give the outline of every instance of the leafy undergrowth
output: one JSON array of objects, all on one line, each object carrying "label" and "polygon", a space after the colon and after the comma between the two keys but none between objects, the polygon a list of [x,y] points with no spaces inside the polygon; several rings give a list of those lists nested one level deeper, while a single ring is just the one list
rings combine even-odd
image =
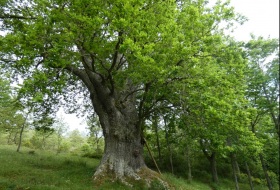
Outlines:
[{"label": "leafy undergrowth", "polygon": [[[97,185],[92,182],[92,176],[100,161],[96,159],[85,158],[68,154],[56,154],[52,152],[42,151],[37,150],[35,151],[23,147],[21,153],[16,153],[16,147],[14,146],[0,145],[0,190],[86,190],[93,189],[106,190],[110,189],[119,190],[126,190],[137,189],[141,190],[145,189],[160,190],[165,188],[159,181],[152,181],[149,188],[142,183],[138,183],[134,184],[133,188],[126,186],[118,180],[114,182],[109,182]],[[214,189],[221,190],[229,190],[234,189],[234,184],[231,182],[226,180],[221,182],[218,187],[213,187],[213,185],[196,181],[189,183],[184,178],[178,178],[173,175],[166,173],[161,177],[171,185],[175,190],[210,190]],[[240,189],[249,189],[249,186],[240,183]],[[255,190],[262,190],[267,189],[264,187],[255,187]]]}]

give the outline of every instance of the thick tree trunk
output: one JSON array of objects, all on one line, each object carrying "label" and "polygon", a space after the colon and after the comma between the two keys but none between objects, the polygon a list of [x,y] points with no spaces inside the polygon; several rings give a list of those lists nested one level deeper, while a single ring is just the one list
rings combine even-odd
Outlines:
[{"label": "thick tree trunk", "polygon": [[146,166],[143,157],[143,151],[144,143],[142,135],[141,127],[139,123],[138,114],[136,110],[135,103],[133,100],[127,100],[123,105],[117,106],[111,106],[118,104],[116,100],[113,99],[113,104],[106,106],[106,104],[101,105],[97,102],[93,100],[95,109],[99,117],[100,123],[102,127],[105,140],[105,144],[104,153],[101,162],[94,175],[94,181],[103,181],[107,178],[112,180],[119,179],[125,183],[127,183],[126,178],[137,180],[151,178],[155,178],[159,177],[156,172],[150,171]]},{"label": "thick tree trunk", "polygon": [[[96,73],[87,57],[84,57],[85,70],[81,70],[68,65],[66,69],[76,75],[84,82],[90,93],[90,97],[94,110],[97,114],[102,128],[105,141],[104,153],[100,164],[96,170],[93,179],[97,182],[105,182],[107,179],[112,180],[119,179],[125,183],[127,183],[126,178],[132,178],[136,180],[144,180],[148,183],[155,179],[159,180],[159,175],[146,167],[143,157],[143,151],[144,141],[142,136],[141,121],[143,118],[142,113],[143,103],[143,99],[139,105],[136,100],[136,93],[137,91],[133,84],[127,79],[125,86],[119,86],[116,88],[109,68],[108,76],[104,78],[100,73]],[[81,53],[85,50],[80,49]],[[115,64],[113,64],[112,69]]]},{"label": "thick tree trunk", "polygon": [[121,178],[124,176],[133,177],[137,177],[135,172],[136,172],[145,167],[145,165],[142,154],[143,154],[143,147],[141,144],[141,139],[139,138],[131,141],[129,140],[120,139],[116,137],[108,136],[110,137],[105,137],[105,151],[100,165],[96,171],[94,175],[97,176],[105,172],[106,174],[110,173],[115,174],[117,178]]},{"label": "thick tree trunk", "polygon": [[137,119],[135,122],[135,117],[126,115],[118,111],[113,112],[113,113],[100,116],[100,121],[102,126],[106,126],[103,129],[105,140],[105,145],[104,154],[100,165],[94,174],[95,178],[103,175],[112,174],[117,178],[121,178],[126,176],[135,178],[136,179],[140,177],[137,176],[137,172],[146,166],[143,159],[143,144],[141,140],[141,131],[137,123]]},{"label": "thick tree trunk", "polygon": [[155,180],[159,181],[162,185],[168,188],[168,184],[161,179],[159,174],[149,169],[146,165],[144,161],[143,154],[143,150],[145,143],[142,133],[140,125],[137,119],[137,112],[132,110],[126,110],[127,108],[119,111],[119,109],[115,109],[110,113],[100,114],[100,122],[102,126],[105,140],[105,144],[104,153],[100,164],[94,174],[93,178],[96,183],[103,183],[107,180],[114,180],[118,179],[123,183],[127,185],[132,187],[133,181],[141,180],[149,186],[151,182]]}]

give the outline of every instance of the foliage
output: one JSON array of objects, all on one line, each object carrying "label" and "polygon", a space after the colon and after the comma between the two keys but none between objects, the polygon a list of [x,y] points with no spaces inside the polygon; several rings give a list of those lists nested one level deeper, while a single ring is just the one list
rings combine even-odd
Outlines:
[{"label": "foliage", "polygon": [[252,110],[249,117],[250,119],[250,130],[253,131],[256,136],[264,145],[262,148],[262,153],[265,157],[265,161],[268,166],[269,173],[272,172],[272,176],[276,175],[279,176],[279,156],[278,147],[276,145],[279,140],[279,68],[279,39],[265,39],[261,37],[252,36],[252,39],[244,45],[247,51],[248,65],[246,82],[248,86],[246,93],[246,97]]},{"label": "foliage", "polygon": [[8,143],[12,143],[17,144],[18,142],[18,135],[20,130],[23,125],[25,125],[25,119],[23,110],[23,106],[17,101],[15,96],[14,95],[14,91],[10,84],[9,80],[6,78],[4,74],[0,73],[0,87],[1,91],[0,98],[0,133],[6,133],[7,135],[7,139]]}]

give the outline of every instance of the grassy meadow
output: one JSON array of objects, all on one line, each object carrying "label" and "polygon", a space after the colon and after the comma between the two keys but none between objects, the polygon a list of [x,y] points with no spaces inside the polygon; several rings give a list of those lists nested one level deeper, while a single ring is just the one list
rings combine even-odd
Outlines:
[{"label": "grassy meadow", "polygon": [[[150,188],[145,187],[143,184],[136,184],[133,188],[122,185],[119,181],[113,182],[115,183],[109,182],[98,186],[92,182],[92,176],[99,163],[98,159],[87,158],[68,154],[57,154],[52,152],[36,150],[36,151],[23,147],[20,153],[16,153],[16,147],[11,145],[0,145],[0,190],[74,190],[111,189],[115,190],[144,189],[150,189],[154,190],[159,189],[163,189],[163,187],[156,183],[152,183]],[[178,178],[166,172],[163,177],[175,190],[211,190],[215,189],[222,190],[234,190],[234,183],[228,180],[222,179],[218,187],[210,183],[195,180],[190,183],[186,180],[181,178]],[[245,190],[250,189],[247,184],[240,184],[240,190]],[[267,187],[255,186],[255,190],[266,190]]]}]

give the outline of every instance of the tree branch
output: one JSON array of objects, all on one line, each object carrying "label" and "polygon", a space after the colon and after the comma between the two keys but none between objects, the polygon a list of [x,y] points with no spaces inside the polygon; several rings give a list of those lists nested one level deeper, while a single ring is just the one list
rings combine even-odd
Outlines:
[{"label": "tree branch", "polygon": [[137,92],[144,90],[145,90],[145,88],[142,88],[134,90],[127,94],[123,100],[121,101],[123,102],[127,101],[128,97],[132,95]]},{"label": "tree branch", "polygon": [[126,59],[124,58],[124,54],[122,54],[119,61],[118,66],[117,64],[116,70],[118,70],[126,63]]},{"label": "tree branch", "polygon": [[147,83],[146,82],[145,87],[144,94],[142,100],[140,102],[138,116],[139,120],[141,120],[143,115],[143,111],[144,103],[146,99],[147,94],[151,86],[151,82]]},{"label": "tree branch", "polygon": [[31,17],[27,17],[18,15],[14,15],[5,14],[1,15],[0,14],[0,19],[25,19],[23,20],[32,19],[36,19],[36,17],[32,17],[31,15]]},{"label": "tree branch", "polygon": [[120,45],[122,42],[122,38],[121,40],[122,34],[122,32],[119,32],[118,35],[118,41],[115,47],[115,52],[113,57],[113,61],[111,66],[108,71],[110,73],[113,69],[115,66],[116,65],[119,52]]}]

